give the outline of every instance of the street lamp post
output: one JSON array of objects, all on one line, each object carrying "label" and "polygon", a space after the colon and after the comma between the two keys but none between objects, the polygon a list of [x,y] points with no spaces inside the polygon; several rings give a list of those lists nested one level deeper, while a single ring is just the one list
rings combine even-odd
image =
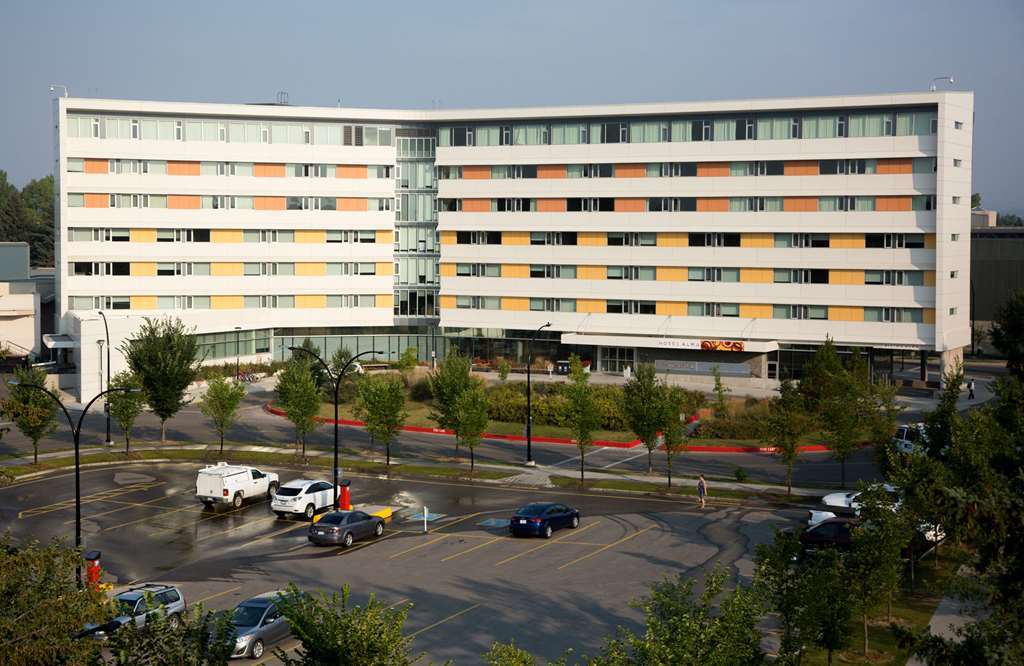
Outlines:
[{"label": "street lamp post", "polygon": [[[111,348],[108,323],[104,312],[99,310],[99,314],[103,321],[104,325],[106,344],[106,387],[110,389],[110,376],[111,368],[110,364],[111,358]],[[104,409],[106,417],[106,436],[105,445],[109,447],[113,447],[113,441],[111,437],[111,418],[108,404],[106,400],[104,402]]]},{"label": "street lamp post", "polygon": [[[85,416],[91,406],[100,398],[112,392],[121,392],[136,393],[142,390],[137,388],[110,388],[99,393],[86,404],[81,413],[76,424],[64,404],[52,393],[42,386],[31,384],[22,384],[14,380],[9,380],[8,384],[41,391],[55,401],[63,412],[72,431],[75,457],[75,544],[76,550],[81,551],[81,505],[80,482],[80,435]],[[75,570],[78,587],[82,588],[81,565],[80,560]]]},{"label": "street lamp post", "polygon": [[287,348],[293,352],[301,352],[315,359],[324,369],[333,382],[334,427],[333,432],[333,475],[334,497],[333,507],[337,510],[339,493],[338,486],[339,429],[339,395],[340,383],[352,362],[362,356],[369,354],[384,354],[384,352],[373,350],[361,352],[351,357],[336,374],[332,371],[330,367],[320,356],[305,348],[292,346]]},{"label": "street lamp post", "polygon": [[235,379],[238,380],[240,376],[240,334],[241,326],[235,326],[234,328],[236,335],[236,375]]},{"label": "street lamp post", "polygon": [[541,330],[551,326],[551,322],[546,322],[535,331],[528,341],[527,350],[527,363],[526,367],[527,385],[527,417],[526,428],[527,454],[526,465],[531,467],[535,465],[532,455],[532,401],[531,378],[532,354],[532,343]]}]

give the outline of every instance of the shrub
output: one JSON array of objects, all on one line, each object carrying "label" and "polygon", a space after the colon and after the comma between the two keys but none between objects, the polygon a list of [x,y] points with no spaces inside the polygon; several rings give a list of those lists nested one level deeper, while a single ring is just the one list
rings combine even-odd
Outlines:
[{"label": "shrub", "polygon": [[749,478],[747,472],[743,468],[737,467],[734,473],[735,478],[738,483],[743,483],[747,482]]},{"label": "shrub", "polygon": [[[535,425],[547,425],[559,427],[569,427],[569,399],[563,395],[549,395],[533,401],[532,409]],[[525,412],[523,421],[525,422]]]},{"label": "shrub", "polygon": [[511,370],[511,365],[509,361],[505,358],[501,358],[498,362],[497,368],[499,376],[500,381],[504,382],[507,381],[509,374]]},{"label": "shrub", "polygon": [[425,402],[433,398],[431,390],[430,382],[428,377],[423,376],[412,383],[409,387],[409,396],[412,401]]},{"label": "shrub", "polygon": [[767,416],[767,406],[763,402],[755,406],[744,410],[738,413],[724,416],[718,416],[702,422],[696,436],[705,439],[761,439],[763,432],[763,424]]},{"label": "shrub", "polygon": [[[526,400],[525,391],[521,390],[518,384],[508,383],[491,387],[487,390],[488,410],[489,417],[494,420],[512,422],[525,422],[526,410]],[[537,418],[535,412],[535,424]]]}]

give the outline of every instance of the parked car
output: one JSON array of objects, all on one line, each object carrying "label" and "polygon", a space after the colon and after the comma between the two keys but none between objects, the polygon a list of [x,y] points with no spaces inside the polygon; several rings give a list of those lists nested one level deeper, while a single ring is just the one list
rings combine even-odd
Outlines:
[{"label": "parked car", "polygon": [[841,517],[827,519],[813,526],[806,529],[800,534],[799,539],[804,552],[809,553],[824,548],[848,549],[852,544],[852,528],[860,523],[858,518]]},{"label": "parked car", "polygon": [[509,529],[513,536],[541,536],[545,538],[550,538],[554,530],[564,527],[577,528],[580,522],[580,515],[578,511],[564,504],[552,503],[532,503],[518,509],[510,520]]},{"label": "parked car", "polygon": [[288,514],[303,514],[307,519],[311,519],[320,510],[331,507],[334,501],[334,488],[331,483],[324,481],[304,479],[298,479],[285,483],[279,487],[271,502],[271,508],[280,518]]},{"label": "parked car", "polygon": [[159,613],[165,614],[170,625],[176,626],[186,609],[186,600],[178,587],[159,584],[147,584],[118,593],[112,600],[116,614],[111,620],[103,624],[87,624],[81,635],[92,635],[98,639],[105,639],[113,632],[132,621],[139,627],[144,626],[148,619]]},{"label": "parked car", "polygon": [[287,619],[283,617],[276,603],[277,598],[283,592],[278,590],[255,596],[240,603],[232,612],[232,620],[235,630],[235,646],[231,658],[248,657],[261,660],[267,648],[288,637],[292,633]]},{"label": "parked car", "polygon": [[348,547],[352,545],[354,541],[373,536],[380,537],[384,531],[384,520],[379,517],[370,515],[362,511],[355,510],[351,511],[333,511],[326,514],[310,526],[307,539],[315,545],[330,545]]},{"label": "parked car", "polygon": [[[823,509],[809,511],[808,520],[808,526],[813,526],[827,519],[842,516],[851,517],[860,515],[861,504],[859,500],[861,495],[860,491],[827,494],[822,499]],[[898,490],[890,484],[883,484],[882,488],[889,496],[894,508],[898,509],[900,502]]]},{"label": "parked car", "polygon": [[196,483],[196,496],[206,507],[211,508],[218,503],[230,504],[238,509],[246,498],[261,497],[272,498],[279,486],[279,479],[276,473],[262,471],[256,468],[239,465],[230,465],[225,462],[219,462],[215,465],[206,466],[198,472]]},{"label": "parked car", "polygon": [[892,442],[899,453],[905,455],[916,455],[924,452],[928,441],[924,423],[915,423],[913,424],[901,425],[897,429],[892,439]]}]

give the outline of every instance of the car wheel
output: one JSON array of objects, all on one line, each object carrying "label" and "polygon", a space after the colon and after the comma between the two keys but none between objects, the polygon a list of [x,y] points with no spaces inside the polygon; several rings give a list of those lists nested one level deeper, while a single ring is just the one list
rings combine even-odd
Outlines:
[{"label": "car wheel", "polygon": [[579,516],[573,516],[571,522],[571,527],[572,529],[576,529],[579,525],[580,521]]},{"label": "car wheel", "polygon": [[311,521],[314,516],[315,512],[315,506],[312,504],[308,504],[305,509],[304,513],[307,519]]},{"label": "car wheel", "polygon": [[176,614],[174,615],[170,615],[167,619],[167,623],[169,627],[173,630],[178,628],[180,622],[179,618]]},{"label": "car wheel", "polygon": [[382,522],[380,522],[376,524],[375,529],[375,535],[378,537],[382,536],[384,532],[384,526]]},{"label": "car wheel", "polygon": [[284,512],[278,511],[273,512],[276,514],[277,518],[282,519],[284,519],[286,515]]},{"label": "car wheel", "polygon": [[543,537],[546,539],[550,539],[553,533],[553,531],[550,525],[546,525],[543,532]]},{"label": "car wheel", "polygon": [[353,543],[353,536],[351,531],[344,536],[342,545],[346,548],[350,547]]},{"label": "car wheel", "polygon": [[267,495],[268,499],[273,499],[276,495],[278,487],[278,483],[271,483],[268,488],[268,492]]},{"label": "car wheel", "polygon": [[264,652],[264,642],[260,639],[256,639],[253,644],[251,648],[251,656],[255,659],[259,659],[263,656]]},{"label": "car wheel", "polygon": [[241,490],[234,495],[232,504],[235,509],[241,508],[243,501],[243,495]]}]

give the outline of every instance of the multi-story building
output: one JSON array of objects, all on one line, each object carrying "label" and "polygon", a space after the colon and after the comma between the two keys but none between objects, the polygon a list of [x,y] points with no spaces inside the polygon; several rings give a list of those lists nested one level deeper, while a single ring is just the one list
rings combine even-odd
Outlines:
[{"label": "multi-story building", "polygon": [[308,336],[324,351],[378,349],[394,356],[411,345],[426,359],[455,345],[485,363],[501,355],[522,362],[526,340],[535,336],[534,354],[546,363],[578,352],[600,373],[650,361],[664,372],[707,375],[715,365],[727,376],[765,386],[784,376],[798,376],[802,361],[829,335],[843,351],[861,347],[883,371],[893,349],[938,354],[949,364],[969,342],[970,198],[973,95],[963,91],[749,101],[450,111],[412,111],[62,99],[58,100],[58,307],[62,345],[72,348],[83,396],[100,387],[97,309],[106,311],[115,347],[147,317],[172,314],[196,329],[208,362],[283,354]]}]

